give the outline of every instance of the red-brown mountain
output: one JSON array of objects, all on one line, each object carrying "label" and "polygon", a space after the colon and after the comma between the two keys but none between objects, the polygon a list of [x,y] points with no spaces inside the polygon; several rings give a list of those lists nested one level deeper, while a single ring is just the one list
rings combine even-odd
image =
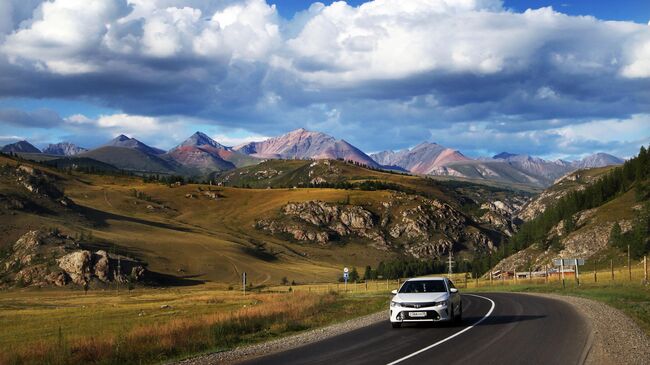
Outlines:
[{"label": "red-brown mountain", "polygon": [[436,175],[441,168],[451,163],[471,160],[458,151],[440,145],[435,143],[424,142],[410,149],[406,149],[398,151],[385,151],[370,155],[373,159],[382,165],[389,166],[398,167],[417,174],[429,174]]},{"label": "red-brown mountain", "polygon": [[360,150],[344,140],[338,140],[333,137],[323,133],[310,131],[301,128],[283,135],[260,142],[253,142],[234,147],[234,150],[254,157],[266,159],[338,159],[351,160],[372,167],[381,167],[373,159]]},{"label": "red-brown mountain", "polygon": [[183,142],[166,153],[165,157],[173,160],[186,167],[193,168],[203,171],[222,171],[257,163],[260,161],[235,151],[231,148],[220,144],[202,132],[196,132]]}]

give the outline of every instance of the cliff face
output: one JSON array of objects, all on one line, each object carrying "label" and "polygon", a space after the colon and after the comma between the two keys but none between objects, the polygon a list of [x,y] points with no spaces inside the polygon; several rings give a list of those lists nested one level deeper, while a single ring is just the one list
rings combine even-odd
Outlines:
[{"label": "cliff face", "polygon": [[398,250],[417,258],[428,258],[444,256],[450,250],[456,251],[493,250],[512,227],[511,221],[496,211],[490,211],[498,224],[493,224],[488,220],[481,222],[477,221],[448,204],[438,200],[394,192],[389,198],[375,205],[369,204],[365,206],[317,201],[289,203],[283,207],[277,216],[258,220],[255,224],[257,228],[273,234],[284,235],[294,240],[325,245],[335,242],[346,242],[352,240],[366,241],[372,247],[383,250]]}]

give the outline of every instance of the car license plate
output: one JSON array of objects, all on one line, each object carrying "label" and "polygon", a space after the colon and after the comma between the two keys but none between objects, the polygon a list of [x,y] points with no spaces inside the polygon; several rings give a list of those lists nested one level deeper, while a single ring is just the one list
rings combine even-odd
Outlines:
[{"label": "car license plate", "polygon": [[417,318],[426,317],[427,315],[427,313],[425,312],[409,312],[409,316],[412,317]]}]

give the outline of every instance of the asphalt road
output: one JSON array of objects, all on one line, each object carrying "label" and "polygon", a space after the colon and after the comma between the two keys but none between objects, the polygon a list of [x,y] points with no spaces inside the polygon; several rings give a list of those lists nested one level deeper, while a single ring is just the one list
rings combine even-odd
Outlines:
[{"label": "asphalt road", "polygon": [[570,304],[559,301],[540,297],[507,293],[491,293],[478,296],[463,295],[463,323],[456,325],[405,326],[399,329],[393,329],[388,320],[321,341],[290,350],[251,360],[247,364],[400,364],[582,364],[588,346],[589,326]]}]

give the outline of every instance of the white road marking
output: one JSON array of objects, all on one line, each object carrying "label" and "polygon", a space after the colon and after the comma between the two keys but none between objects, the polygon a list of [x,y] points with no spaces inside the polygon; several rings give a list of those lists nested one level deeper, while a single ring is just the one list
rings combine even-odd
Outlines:
[{"label": "white road marking", "polygon": [[481,296],[472,294],[466,294],[464,295],[472,296],[480,298],[487,300],[491,303],[491,307],[489,311],[479,320],[474,323],[470,326],[456,333],[433,344],[415,352],[392,362],[386,365],[392,365],[397,364],[415,356],[431,349],[447,341],[456,337],[478,325],[486,319],[491,315],[495,307],[495,302],[490,299],[486,297]]}]

